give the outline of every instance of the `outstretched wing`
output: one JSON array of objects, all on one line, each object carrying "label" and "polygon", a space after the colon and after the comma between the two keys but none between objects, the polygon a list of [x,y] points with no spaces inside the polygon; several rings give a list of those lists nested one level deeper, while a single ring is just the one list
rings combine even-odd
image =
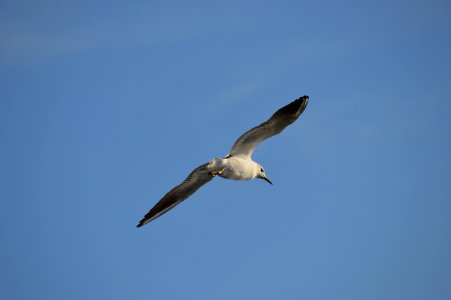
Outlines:
[{"label": "outstretched wing", "polygon": [[227,156],[241,156],[249,158],[257,145],[268,138],[278,134],[289,125],[296,121],[297,119],[305,109],[308,103],[309,96],[303,96],[298,99],[283,107],[273,114],[270,119],[246,132],[237,139]]},{"label": "outstretched wing", "polygon": [[207,168],[208,163],[200,166],[190,173],[190,175],[179,185],[175,187],[166,194],[144,217],[139,223],[136,227],[140,227],[146,224],[162,215],[190,196],[195,192],[203,185],[210,181],[214,177],[209,174],[209,170]]}]

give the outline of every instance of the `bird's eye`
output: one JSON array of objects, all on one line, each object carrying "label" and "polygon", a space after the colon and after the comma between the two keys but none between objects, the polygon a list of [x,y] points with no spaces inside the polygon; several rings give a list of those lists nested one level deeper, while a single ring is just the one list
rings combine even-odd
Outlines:
[{"label": "bird's eye", "polygon": [[264,172],[263,168],[260,168],[262,173],[264,173]]}]

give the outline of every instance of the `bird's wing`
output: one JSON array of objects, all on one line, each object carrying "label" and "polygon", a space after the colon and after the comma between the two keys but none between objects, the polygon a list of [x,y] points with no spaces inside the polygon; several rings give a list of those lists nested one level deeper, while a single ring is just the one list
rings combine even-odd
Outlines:
[{"label": "bird's wing", "polygon": [[278,134],[289,125],[296,121],[307,106],[309,97],[307,96],[303,96],[298,99],[283,107],[277,111],[265,122],[253,128],[242,135],[238,138],[232,147],[227,156],[241,156],[249,158],[258,144],[268,138]]},{"label": "bird's wing", "polygon": [[187,178],[179,185],[175,187],[166,194],[144,217],[139,223],[136,227],[140,227],[148,223],[153,220],[162,215],[190,196],[195,192],[203,185],[210,181],[213,177],[209,172],[207,167],[208,163],[200,166],[191,172]]}]

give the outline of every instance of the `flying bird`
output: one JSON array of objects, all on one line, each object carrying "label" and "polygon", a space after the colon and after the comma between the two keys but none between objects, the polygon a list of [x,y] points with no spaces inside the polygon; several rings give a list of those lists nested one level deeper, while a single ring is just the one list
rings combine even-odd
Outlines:
[{"label": "flying bird", "polygon": [[275,112],[268,120],[244,133],[235,142],[227,155],[223,158],[215,158],[208,163],[202,165],[193,170],[183,182],[168,192],[144,217],[136,227],[140,227],[159,217],[189,197],[202,186],[217,176],[228,179],[239,180],[248,180],[256,178],[262,179],[272,184],[271,180],[267,176],[262,166],[252,160],[251,156],[257,145],[263,141],[281,132],[289,125],[295,122],[305,109],[308,103],[309,96],[302,96],[294,101]]}]

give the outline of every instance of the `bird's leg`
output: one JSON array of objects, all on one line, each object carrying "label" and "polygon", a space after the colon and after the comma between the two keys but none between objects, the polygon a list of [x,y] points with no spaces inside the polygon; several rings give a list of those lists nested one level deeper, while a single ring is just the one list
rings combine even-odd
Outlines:
[{"label": "bird's leg", "polygon": [[220,175],[224,172],[224,168],[219,170],[214,171],[210,171],[208,174],[214,177],[215,176]]}]

